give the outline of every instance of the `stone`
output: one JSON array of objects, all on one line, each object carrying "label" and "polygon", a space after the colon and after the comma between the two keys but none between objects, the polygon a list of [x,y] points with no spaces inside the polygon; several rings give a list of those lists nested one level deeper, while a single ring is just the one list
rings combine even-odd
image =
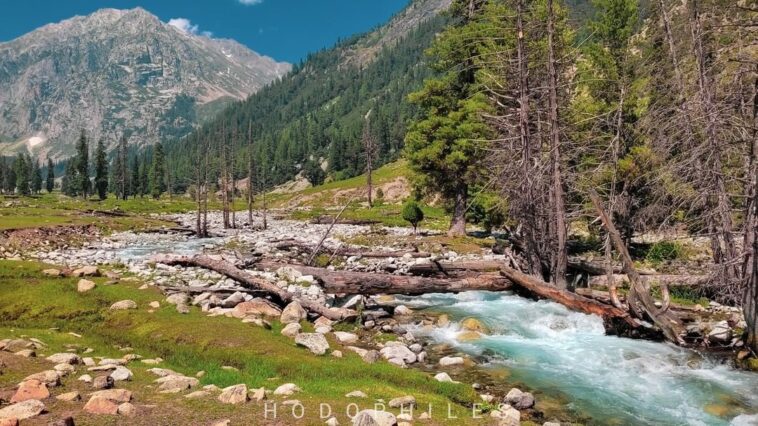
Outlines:
[{"label": "stone", "polygon": [[243,403],[248,401],[248,392],[246,384],[239,384],[237,385],[231,386],[223,389],[221,394],[218,396],[218,400],[222,403],[227,404],[238,404]]},{"label": "stone", "polygon": [[81,396],[80,396],[79,392],[74,391],[61,394],[56,396],[56,399],[67,402],[73,402],[81,400]]},{"label": "stone", "polygon": [[413,315],[413,311],[405,306],[403,305],[397,305],[399,306],[395,307],[394,314],[398,316],[408,316]]},{"label": "stone", "polygon": [[364,353],[361,357],[363,361],[367,363],[372,364],[379,360],[380,355],[378,351],[374,350],[369,350]]},{"label": "stone", "polygon": [[306,318],[307,314],[299,302],[293,301],[286,306],[282,312],[280,318],[280,322],[283,324],[295,323],[300,321]]},{"label": "stone", "polygon": [[188,399],[195,399],[204,398],[210,395],[210,393],[206,391],[202,390],[198,390],[200,391],[195,391],[185,395],[184,397]]},{"label": "stone", "polygon": [[397,363],[399,361],[403,363],[412,363],[417,361],[417,355],[404,345],[400,344],[399,345],[387,346],[381,349],[380,352],[383,358],[391,362]]},{"label": "stone", "polygon": [[486,334],[489,332],[486,326],[482,322],[477,319],[472,317],[468,317],[461,321],[460,326],[461,329],[467,331],[473,331]]},{"label": "stone", "polygon": [[81,376],[80,376],[77,380],[87,383],[92,383],[93,379],[92,378],[89,374],[85,374]]},{"label": "stone", "polygon": [[113,378],[108,375],[106,376],[98,376],[94,378],[92,383],[92,387],[96,389],[109,389],[114,386],[114,382]]},{"label": "stone", "polygon": [[50,397],[50,394],[45,383],[38,380],[29,380],[21,383],[10,401],[11,403],[15,403],[33,399],[40,400]]},{"label": "stone", "polygon": [[302,327],[301,327],[299,323],[291,323],[287,325],[281,330],[281,334],[288,337],[294,338],[300,331]]},{"label": "stone", "polygon": [[414,406],[416,402],[415,397],[410,395],[406,395],[406,396],[395,398],[389,401],[388,405],[392,408],[397,408]]},{"label": "stone", "polygon": [[62,273],[59,269],[49,268],[51,269],[46,269],[42,271],[43,274],[47,276],[54,277],[58,277],[62,275]]},{"label": "stone", "polygon": [[176,393],[199,385],[199,379],[177,375],[171,375],[157,379],[156,382],[160,383],[158,390],[167,393]]},{"label": "stone", "polygon": [[181,304],[185,304],[189,303],[189,298],[186,294],[182,293],[176,293],[168,296],[165,300],[167,304],[177,305]]},{"label": "stone", "polygon": [[335,337],[339,343],[346,344],[350,344],[354,343],[358,341],[358,337],[356,334],[347,332],[335,331],[337,332],[334,332]]},{"label": "stone", "polygon": [[345,395],[346,398],[367,398],[368,396],[364,392],[357,390],[355,391],[353,391]]},{"label": "stone", "polygon": [[94,397],[98,397],[110,400],[119,403],[130,402],[132,398],[132,392],[128,390],[124,389],[108,389],[94,392],[89,396]]},{"label": "stone", "polygon": [[257,402],[263,401],[266,397],[266,389],[263,387],[256,389],[251,392],[250,399]]},{"label": "stone", "polygon": [[332,331],[332,327],[330,326],[320,326],[315,328],[315,332],[321,334],[326,334]]},{"label": "stone", "polygon": [[120,415],[127,417],[132,417],[136,415],[137,411],[136,407],[132,404],[128,402],[125,402],[119,405],[118,404],[117,413]]},{"label": "stone", "polygon": [[95,266],[85,266],[80,268],[76,269],[72,272],[72,276],[77,277],[90,276],[94,276],[96,277],[101,275],[100,270]]},{"label": "stone", "polygon": [[438,327],[448,327],[450,324],[450,320],[448,315],[447,314],[443,314],[438,317],[436,322]]},{"label": "stone", "polygon": [[149,372],[159,377],[176,376],[181,376],[180,374],[173,371],[173,370],[161,368],[152,368],[147,370]]},{"label": "stone", "polygon": [[85,411],[92,414],[99,414],[116,415],[118,412],[119,405],[112,401],[103,397],[93,396],[89,400],[85,405],[83,409]]},{"label": "stone", "polygon": [[74,372],[75,371],[75,367],[69,364],[61,363],[63,364],[58,364],[54,366],[54,370],[58,372],[61,377],[64,377]]},{"label": "stone", "polygon": [[132,372],[127,368],[122,366],[118,366],[113,372],[111,372],[110,376],[115,382],[122,381],[126,381],[130,380],[133,376]]},{"label": "stone", "polygon": [[0,426],[19,426],[19,422],[17,418],[13,417],[8,417],[10,418],[0,418]]},{"label": "stone", "polygon": [[45,409],[45,404],[38,400],[30,399],[0,409],[0,419],[9,418],[14,418],[18,421],[24,420],[40,415]]},{"label": "stone", "polygon": [[183,314],[188,314],[190,311],[190,309],[188,305],[186,304],[177,304],[175,308],[178,313]]},{"label": "stone", "polygon": [[23,357],[28,358],[32,358],[36,357],[36,351],[32,349],[24,349],[14,353],[14,355]]},{"label": "stone", "polygon": [[719,343],[724,344],[729,343],[732,339],[732,330],[727,321],[720,321],[713,326],[711,331],[708,334],[708,340],[713,343]]},{"label": "stone", "polygon": [[353,426],[394,426],[398,423],[395,415],[389,412],[381,410],[362,410],[353,418],[352,423]]},{"label": "stone", "polygon": [[280,386],[275,389],[273,393],[274,395],[289,396],[301,390],[298,386],[292,383],[288,383]]},{"label": "stone", "polygon": [[110,306],[110,310],[122,310],[137,309],[137,303],[131,300],[123,300],[115,303]]},{"label": "stone", "polygon": [[339,421],[334,417],[331,417],[324,423],[328,426],[337,426],[339,425]]},{"label": "stone", "polygon": [[447,366],[461,365],[465,362],[464,358],[460,357],[444,357],[439,360],[439,365],[444,367]]},{"label": "stone", "polygon": [[95,282],[85,279],[80,279],[77,284],[77,291],[80,293],[84,293],[89,291],[95,288],[96,286]]},{"label": "stone", "polygon": [[439,373],[434,376],[435,380],[439,381],[440,382],[455,383],[450,376],[446,373],[444,372],[440,372],[442,373]]},{"label": "stone", "polygon": [[423,351],[423,347],[422,345],[418,343],[415,343],[411,345],[410,344],[409,348],[411,351],[417,354]]},{"label": "stone", "polygon": [[496,425],[501,426],[520,426],[520,412],[514,408],[510,407],[506,407],[505,409],[501,410],[501,414]]},{"label": "stone", "polygon": [[244,293],[236,292],[226,298],[220,303],[223,308],[234,308],[239,304],[245,301],[245,297]]},{"label": "stone", "polygon": [[299,345],[307,348],[313,353],[317,355],[322,355],[326,353],[330,346],[328,342],[325,337],[321,334],[315,333],[300,333],[295,336],[295,343]]},{"label": "stone", "polygon": [[78,355],[70,353],[56,353],[46,358],[47,360],[52,362],[58,364],[64,363],[74,365],[81,363],[81,359]]},{"label": "stone", "polygon": [[255,316],[278,317],[281,315],[282,311],[275,305],[267,300],[260,298],[255,298],[249,301],[244,301],[236,305],[232,311],[232,316],[236,318],[243,318],[249,316]]},{"label": "stone", "polygon": [[330,328],[333,324],[333,321],[325,317],[321,316],[314,322],[314,327],[326,326],[330,326]]},{"label": "stone", "polygon": [[31,380],[37,380],[45,384],[49,387],[54,387],[60,385],[60,373],[54,370],[47,370],[42,372],[33,374],[25,378],[24,381]]},{"label": "stone", "polygon": [[333,350],[331,354],[332,356],[338,358],[342,358],[343,356],[343,355],[342,351],[338,350]]},{"label": "stone", "polygon": [[508,404],[519,410],[527,409],[533,407],[535,402],[534,398],[532,394],[527,392],[523,392],[516,388],[512,388],[505,397],[504,401]]},{"label": "stone", "polygon": [[456,337],[456,340],[463,343],[468,342],[475,341],[480,339],[482,335],[479,332],[475,331],[463,331],[459,333],[458,333]]},{"label": "stone", "polygon": [[160,302],[158,301],[153,301],[149,303],[149,307],[155,309],[161,308],[160,307]]}]

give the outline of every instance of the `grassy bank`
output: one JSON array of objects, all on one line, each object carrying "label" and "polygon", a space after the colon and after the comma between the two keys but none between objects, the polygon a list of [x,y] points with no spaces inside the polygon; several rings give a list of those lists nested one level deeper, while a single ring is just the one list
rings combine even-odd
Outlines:
[{"label": "grassy bank", "polygon": [[[343,411],[351,401],[369,409],[375,399],[389,399],[408,394],[414,395],[422,408],[432,403],[440,419],[446,416],[448,402],[459,419],[454,423],[473,422],[466,405],[476,401],[477,396],[468,385],[439,383],[427,374],[411,369],[401,369],[383,362],[368,364],[346,350],[344,358],[313,355],[279,333],[281,326],[277,323],[269,330],[226,317],[206,317],[195,307],[186,315],[179,314],[172,306],[164,304],[161,294],[155,289],[139,290],[140,282],[123,280],[116,285],[105,285],[105,279],[95,279],[99,286],[83,295],[76,291],[76,278],[48,278],[41,274],[43,264],[0,260],[0,338],[27,336],[39,338],[51,346],[49,353],[66,350],[66,345],[95,348],[93,355],[113,357],[124,356],[118,348],[127,346],[143,357],[162,357],[165,361],[159,366],[192,375],[199,371],[206,371],[200,382],[222,387],[245,382],[251,388],[264,387],[271,389],[288,382],[296,383],[304,391],[295,395],[307,409],[305,418],[297,422],[290,418],[281,419],[287,424],[320,424],[324,421],[318,418],[318,403],[330,403],[343,423],[347,421]],[[136,378],[125,386],[133,389],[139,404],[172,404],[171,411],[182,418],[170,424],[196,424],[198,420],[221,416],[231,418],[233,424],[250,424],[263,415],[263,405],[251,403],[237,409],[219,404],[214,397],[196,400],[158,394],[147,387],[153,378],[146,370],[149,366],[134,361],[129,365]],[[35,371],[9,371],[0,377],[0,388],[9,388],[25,375]],[[140,306],[137,310],[111,312],[107,309],[114,301],[132,299]],[[357,401],[344,398],[345,393],[360,389],[369,395],[369,399]],[[161,301],[162,307],[151,313],[146,305],[153,300]],[[145,425],[157,419],[143,419]],[[222,368],[231,365],[237,371]],[[68,332],[81,334],[79,339]]]}]

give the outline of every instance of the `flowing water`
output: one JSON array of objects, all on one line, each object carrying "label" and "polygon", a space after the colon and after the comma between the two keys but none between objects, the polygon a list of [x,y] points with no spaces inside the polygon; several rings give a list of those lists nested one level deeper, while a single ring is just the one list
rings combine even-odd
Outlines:
[{"label": "flowing water", "polygon": [[[539,392],[572,401],[567,408],[592,418],[593,424],[718,425],[758,425],[758,374],[736,370],[694,352],[667,344],[605,335],[602,321],[599,317],[569,311],[561,305],[546,301],[533,301],[509,294],[478,292],[470,292],[457,295],[430,295],[402,299],[408,305],[448,313],[453,321],[449,327],[437,328],[425,334],[434,341],[451,345],[461,351],[475,355],[489,355],[490,366],[508,368],[511,380],[522,383]],[[492,333],[478,340],[464,343],[455,340],[459,330],[457,321],[471,315],[486,324]],[[420,328],[417,333],[424,334]]]}]

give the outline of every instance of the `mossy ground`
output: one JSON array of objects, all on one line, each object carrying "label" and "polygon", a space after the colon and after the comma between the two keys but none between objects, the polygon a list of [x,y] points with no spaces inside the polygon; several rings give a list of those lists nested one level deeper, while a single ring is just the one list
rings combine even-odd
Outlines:
[{"label": "mossy ground", "polygon": [[[250,388],[264,387],[271,389],[288,382],[294,382],[304,390],[290,398],[299,399],[307,410],[302,420],[295,419],[279,405],[281,424],[323,424],[318,412],[320,403],[329,403],[342,423],[346,423],[345,408],[354,401],[362,408],[370,408],[376,399],[388,399],[409,394],[414,395],[422,408],[432,403],[439,418],[431,423],[452,424],[446,421],[448,403],[457,417],[453,424],[473,423],[468,406],[478,398],[468,385],[436,382],[430,375],[411,369],[401,369],[384,362],[369,365],[350,352],[344,351],[344,358],[313,355],[279,333],[281,326],[277,323],[269,330],[226,317],[206,317],[196,307],[184,316],[165,303],[153,313],[149,312],[147,304],[154,300],[164,301],[156,289],[138,290],[142,282],[123,280],[114,285],[105,285],[105,279],[95,279],[98,285],[94,290],[80,295],[76,290],[76,278],[48,278],[40,272],[47,266],[34,262],[0,261],[0,338],[27,336],[39,338],[50,346],[47,353],[62,351],[74,346],[80,349],[92,347],[96,356],[120,357],[125,354],[119,348],[129,346],[137,354],[149,358],[160,357],[165,360],[160,366],[191,375],[203,370],[202,384],[213,384],[222,387],[245,382]],[[153,376],[146,371],[150,366],[135,361],[129,364],[136,378],[123,386],[134,390],[137,404],[154,404],[158,406],[137,419],[81,417],[76,424],[203,424],[216,418],[231,418],[233,424],[265,424],[263,404],[253,403],[235,407],[221,405],[213,397],[191,401],[177,395],[160,395],[150,388]],[[42,360],[27,360],[22,368],[6,368],[0,378],[0,389],[8,389],[28,374],[43,370]],[[133,299],[140,308],[127,311],[108,311],[113,301]],[[62,390],[55,390],[54,394],[81,388],[83,395],[86,390],[74,377],[67,379]],[[366,391],[370,398],[358,401],[344,398],[345,394],[354,390]],[[50,409],[55,414],[61,402],[54,402]],[[237,371],[221,368],[232,365]],[[83,402],[70,409],[82,408]],[[339,347],[333,340],[332,348]]]}]

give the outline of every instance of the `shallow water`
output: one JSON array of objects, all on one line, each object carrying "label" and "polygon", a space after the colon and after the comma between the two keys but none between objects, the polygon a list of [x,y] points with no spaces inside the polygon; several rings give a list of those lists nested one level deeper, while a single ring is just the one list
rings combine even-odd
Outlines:
[{"label": "shallow water", "polygon": [[668,344],[605,335],[602,320],[597,316],[571,312],[561,305],[546,301],[534,301],[503,293],[470,292],[457,295],[427,295],[402,300],[409,306],[431,308],[435,311],[448,313],[453,321],[473,316],[485,323],[491,331],[490,335],[474,342],[460,343],[455,339],[460,329],[455,321],[448,327],[435,329],[427,336],[436,341],[452,345],[466,353],[491,355],[491,365],[506,367],[510,373],[510,379],[552,396],[564,397],[571,402],[569,409],[592,418],[594,424],[717,425],[758,425],[758,374],[738,371],[694,352]]}]

